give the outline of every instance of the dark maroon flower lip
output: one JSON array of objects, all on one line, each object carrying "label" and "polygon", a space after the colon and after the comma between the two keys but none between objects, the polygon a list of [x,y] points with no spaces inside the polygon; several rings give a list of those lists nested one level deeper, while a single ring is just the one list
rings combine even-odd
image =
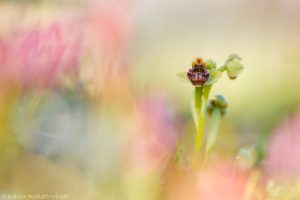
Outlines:
[{"label": "dark maroon flower lip", "polygon": [[202,59],[197,58],[192,64],[192,68],[189,69],[187,73],[187,76],[188,78],[194,86],[202,86],[208,81],[210,74],[206,67],[206,66]]}]

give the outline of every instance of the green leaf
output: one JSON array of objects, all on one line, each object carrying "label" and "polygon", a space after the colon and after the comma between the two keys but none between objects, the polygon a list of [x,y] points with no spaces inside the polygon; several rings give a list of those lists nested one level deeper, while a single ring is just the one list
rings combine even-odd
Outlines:
[{"label": "green leaf", "polygon": [[227,68],[227,75],[228,75],[230,79],[234,79],[240,74],[241,74],[244,68],[244,66],[237,60],[233,60],[229,62],[228,62],[226,66]]},{"label": "green leaf", "polygon": [[221,78],[222,74],[220,71],[216,70],[212,70],[211,69],[210,74],[208,81],[203,85],[211,85],[215,83]]},{"label": "green leaf", "polygon": [[180,72],[182,73],[178,73],[177,75],[181,81],[186,83],[190,82],[187,76],[187,72]]},{"label": "green leaf", "polygon": [[218,135],[218,131],[219,125],[221,118],[221,110],[218,108],[217,108],[212,111],[211,119],[210,124],[211,122],[209,132],[207,140],[206,152],[207,154],[210,153],[215,145]]}]

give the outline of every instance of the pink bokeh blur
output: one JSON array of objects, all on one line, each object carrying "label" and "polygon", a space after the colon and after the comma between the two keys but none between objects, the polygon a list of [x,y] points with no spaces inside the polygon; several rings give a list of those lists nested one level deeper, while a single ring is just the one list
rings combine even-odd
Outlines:
[{"label": "pink bokeh blur", "polygon": [[300,176],[300,159],[299,161],[300,153],[300,114],[293,114],[287,118],[283,121],[279,125],[274,131],[268,143],[266,153],[267,153],[265,162],[265,166],[264,171],[265,169],[267,175],[273,178],[286,179],[295,179]]}]

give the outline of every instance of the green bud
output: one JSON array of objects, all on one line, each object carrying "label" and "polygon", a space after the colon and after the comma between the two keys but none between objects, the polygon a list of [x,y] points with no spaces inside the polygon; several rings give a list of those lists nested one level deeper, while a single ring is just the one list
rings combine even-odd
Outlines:
[{"label": "green bud", "polygon": [[215,95],[214,98],[209,101],[207,109],[208,113],[210,114],[212,113],[214,109],[220,109],[222,116],[226,114],[227,110],[228,103],[224,96],[219,94],[217,95]]},{"label": "green bud", "polygon": [[256,164],[258,156],[257,153],[256,149],[254,145],[251,146],[246,148],[241,148],[238,153],[236,160],[237,160],[237,164],[239,168],[245,170],[250,169]]},{"label": "green bud", "polygon": [[215,98],[211,100],[212,104],[217,107],[222,108],[226,108],[228,104],[228,103],[224,96],[220,94],[218,94],[213,97]]},{"label": "green bud", "polygon": [[230,54],[232,55],[229,55],[226,61],[226,63],[231,62],[229,61],[237,60],[241,61],[242,59],[239,55],[235,54]]},{"label": "green bud", "polygon": [[234,79],[237,78],[238,75],[243,72],[244,67],[239,61],[235,60],[232,60],[234,61],[229,61],[231,62],[227,63],[226,67],[227,65],[227,74],[230,79]]},{"label": "green bud", "polygon": [[235,79],[243,71],[244,67],[242,63],[241,62],[240,63],[241,59],[238,55],[234,54],[231,54],[227,59],[224,65],[226,67],[225,71],[226,69],[227,74],[230,79]]}]

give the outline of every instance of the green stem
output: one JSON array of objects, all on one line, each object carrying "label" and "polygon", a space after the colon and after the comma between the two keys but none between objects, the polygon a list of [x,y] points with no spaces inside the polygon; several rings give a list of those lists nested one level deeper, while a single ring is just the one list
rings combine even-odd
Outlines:
[{"label": "green stem", "polygon": [[208,137],[206,147],[204,163],[206,163],[209,155],[211,152],[215,144],[217,139],[218,133],[219,124],[221,119],[221,111],[219,108],[215,108],[212,112],[211,117],[210,128],[208,133]]},{"label": "green stem", "polygon": [[191,104],[191,110],[194,123],[196,130],[198,129],[198,119],[200,114],[202,101],[202,93],[203,87],[195,87],[194,97],[194,101]]},{"label": "green stem", "polygon": [[178,142],[176,150],[176,159],[177,163],[181,163],[182,159],[182,151],[180,143]]},{"label": "green stem", "polygon": [[[195,109],[197,112],[199,111],[200,112],[202,101],[202,97],[203,87],[195,87],[194,103]],[[197,114],[198,116],[198,112]]]},{"label": "green stem", "polygon": [[225,64],[218,69],[220,72],[224,72],[226,69],[226,64]]},{"label": "green stem", "polygon": [[[197,129],[194,146],[194,153],[197,158],[199,154],[200,154],[202,146],[203,140],[203,136],[204,126],[206,114],[206,108],[209,94],[211,87],[212,86],[204,86],[202,90],[202,99],[200,109],[198,109],[196,108],[197,102],[195,102],[195,107],[197,111],[198,116],[197,119]],[[196,93],[197,89],[196,87],[195,96],[196,98]],[[200,100],[198,99],[194,98],[196,99],[194,100]]]}]

